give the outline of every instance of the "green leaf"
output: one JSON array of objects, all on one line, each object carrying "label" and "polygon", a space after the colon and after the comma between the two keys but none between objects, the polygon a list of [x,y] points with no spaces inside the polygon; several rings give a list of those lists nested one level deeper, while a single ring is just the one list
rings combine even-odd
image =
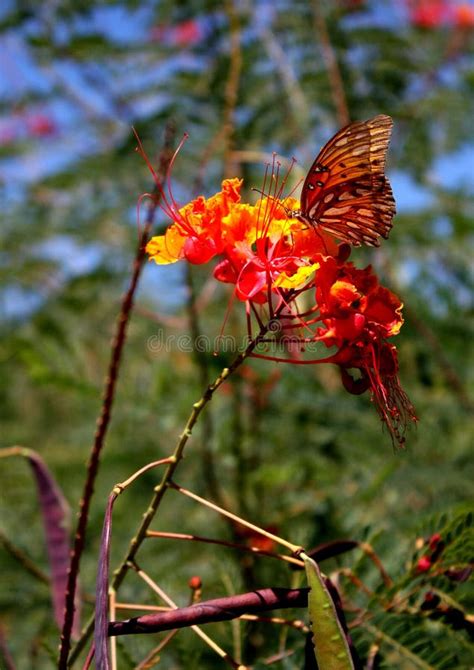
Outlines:
[{"label": "green leaf", "polygon": [[341,627],[333,601],[320,572],[318,565],[310,558],[304,554],[300,555],[304,562],[309,587],[308,606],[316,661],[320,670],[354,670],[354,666],[344,631]]}]

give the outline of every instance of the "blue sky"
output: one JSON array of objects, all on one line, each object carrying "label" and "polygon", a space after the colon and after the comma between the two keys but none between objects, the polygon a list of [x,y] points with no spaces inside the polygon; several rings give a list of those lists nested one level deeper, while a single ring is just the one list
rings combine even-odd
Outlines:
[{"label": "blue sky", "polygon": [[[23,30],[15,29],[3,34],[2,57],[0,64],[0,97],[4,103],[0,123],[0,180],[5,198],[21,201],[29,185],[67,168],[82,157],[101,154],[110,145],[122,141],[130,133],[133,119],[155,114],[166,101],[166,93],[146,94],[147,87],[163,84],[177,72],[201,68],[204,63],[187,49],[181,48],[159,65],[142,67],[138,79],[135,67],[124,68],[119,77],[107,75],[107,68],[113,75],[113,63],[102,70],[96,63],[80,67],[70,59],[64,58],[43,65],[33,57],[27,38],[38,33],[39,22],[33,18]],[[89,19],[77,19],[74,28],[75,35],[101,34],[121,46],[141,44],[153,26],[149,4],[145,2],[139,10],[131,12],[119,6],[104,6],[96,8]],[[429,176],[431,184],[441,184],[446,188],[463,187],[473,192],[474,147],[472,143],[436,160]],[[64,277],[88,272],[100,260],[100,250],[92,246],[78,254],[72,239],[59,236],[39,251],[46,258],[82,258],[81,262],[70,260],[63,269]],[[405,172],[388,169],[399,212],[419,211],[434,202],[430,190],[421,186]],[[405,17],[399,3],[372,3],[371,22],[381,25],[403,24]],[[12,288],[4,295],[3,305],[8,314],[22,304],[29,309],[36,302],[25,295],[23,300],[18,299],[20,288]],[[70,38],[70,27],[57,21],[54,25],[54,36],[58,46]],[[52,131],[32,137],[30,127],[46,116],[52,123]],[[257,19],[261,23],[270,22],[274,11],[273,3],[262,3]],[[179,294],[180,270],[172,270],[174,289],[171,295],[171,305]],[[117,105],[119,94],[118,85],[130,93],[130,103]],[[5,15],[14,2],[4,2],[0,10]],[[359,17],[351,18],[352,22],[367,22],[367,15],[363,13]],[[206,18],[197,17],[204,36],[206,28]],[[48,2],[37,11],[43,14],[48,12]],[[99,132],[101,124],[107,124],[107,134]],[[36,96],[37,101],[24,103],[26,97]],[[271,138],[267,138],[268,150],[272,151]],[[131,223],[135,222],[131,203]],[[156,277],[162,276],[155,268]],[[101,86],[101,77],[107,85]]]}]

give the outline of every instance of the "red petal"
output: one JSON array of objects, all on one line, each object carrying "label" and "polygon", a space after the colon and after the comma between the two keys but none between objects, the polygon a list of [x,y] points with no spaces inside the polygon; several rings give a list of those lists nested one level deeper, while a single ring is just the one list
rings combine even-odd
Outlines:
[{"label": "red petal", "polygon": [[213,274],[215,278],[219,281],[226,283],[236,283],[238,277],[236,272],[233,266],[229,260],[225,259],[218,263],[214,270]]},{"label": "red petal", "polygon": [[196,264],[203,264],[207,262],[218,253],[214,240],[208,238],[202,240],[197,237],[189,237],[184,244],[184,255],[189,262]]}]

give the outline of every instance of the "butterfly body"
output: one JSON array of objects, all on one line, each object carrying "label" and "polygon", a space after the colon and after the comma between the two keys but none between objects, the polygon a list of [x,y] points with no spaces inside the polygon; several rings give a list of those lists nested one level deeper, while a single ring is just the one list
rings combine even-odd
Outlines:
[{"label": "butterfly body", "polygon": [[319,227],[343,241],[355,246],[366,245],[379,246],[381,238],[387,238],[390,231],[395,210],[395,202],[390,184],[384,173],[386,155],[393,122],[389,116],[379,115],[366,121],[352,123],[340,130],[321,150],[310,169],[302,188],[300,209],[291,211],[290,215],[312,227]]}]

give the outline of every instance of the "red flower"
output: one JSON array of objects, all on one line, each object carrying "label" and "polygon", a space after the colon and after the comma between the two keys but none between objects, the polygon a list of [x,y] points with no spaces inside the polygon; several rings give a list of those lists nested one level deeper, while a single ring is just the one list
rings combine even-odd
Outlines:
[{"label": "red flower", "polygon": [[203,31],[199,22],[194,19],[189,19],[173,25],[158,25],[153,27],[150,31],[150,39],[153,41],[159,41],[169,46],[192,46],[198,43],[203,37]]},{"label": "red flower", "polygon": [[27,129],[32,136],[38,137],[42,137],[54,135],[57,130],[56,124],[52,118],[42,113],[35,113],[26,118]]},{"label": "red flower", "polygon": [[259,304],[266,302],[270,291],[279,294],[282,289],[291,288],[304,283],[317,267],[313,258],[325,248],[337,249],[334,241],[313,235],[312,239],[302,223],[296,220],[288,220],[285,213],[286,201],[279,207],[265,198],[260,200],[254,205],[240,204],[241,179],[230,179],[222,182],[222,191],[207,199],[201,196],[182,208],[170,207],[164,210],[175,221],[163,235],[152,238],[147,246],[147,253],[159,264],[166,264],[183,259],[196,264],[206,263],[219,253],[225,258],[215,267],[214,276],[220,281],[234,283],[236,287],[236,296],[243,301],[252,301]]},{"label": "red flower", "polygon": [[216,255],[223,251],[224,243],[222,235],[222,221],[228,214],[232,205],[238,203],[240,199],[241,180],[234,179],[222,181],[222,191],[209,199],[200,196],[180,209],[176,208],[172,197],[165,199],[164,212],[173,219],[174,223],[169,227],[164,235],[153,237],[149,242],[146,249],[151,258],[158,264],[169,264],[185,258],[193,264],[206,263]]},{"label": "red flower", "polygon": [[449,14],[449,6],[444,0],[409,0],[408,5],[409,16],[412,24],[421,28],[435,28],[443,25]]},{"label": "red flower", "polygon": [[467,2],[456,5],[453,9],[453,18],[454,24],[462,28],[474,28],[474,5],[470,3]]},{"label": "red flower", "polygon": [[[394,442],[403,445],[405,440],[404,436],[408,421],[416,421],[413,407],[400,385],[398,377],[398,363],[395,345],[387,343],[386,338],[397,335],[403,323],[402,303],[393,293],[380,285],[370,266],[362,270],[356,269],[352,263],[341,265],[335,259],[329,258],[322,261],[316,276],[316,295],[323,327],[318,328],[318,337],[328,347],[337,347],[337,352],[328,359],[339,365],[344,386],[350,393],[359,394],[370,388],[373,401],[382,420],[387,426]],[[350,373],[350,369],[358,371],[357,379]]]},{"label": "red flower", "polygon": [[474,27],[474,6],[468,2],[463,2],[455,4],[447,2],[446,0],[408,0],[408,6],[409,16],[412,24],[421,28],[434,28],[451,25],[469,29]]},{"label": "red flower", "polygon": [[384,338],[398,334],[404,319],[401,314],[402,304],[394,294],[380,285],[370,266],[362,270],[355,268],[352,263],[342,265],[334,258],[321,259],[320,267],[316,276],[316,300],[320,307],[320,315],[325,327],[319,329],[319,334],[328,346],[336,346],[340,347],[361,337],[365,339]]}]

